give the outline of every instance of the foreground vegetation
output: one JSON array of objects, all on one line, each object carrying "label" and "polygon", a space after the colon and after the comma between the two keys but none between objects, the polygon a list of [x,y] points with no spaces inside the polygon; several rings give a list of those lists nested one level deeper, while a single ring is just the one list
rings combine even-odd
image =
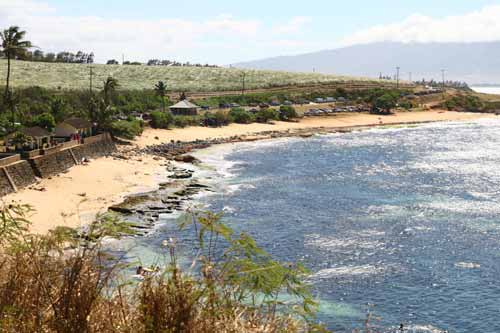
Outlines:
[{"label": "foreground vegetation", "polygon": [[[301,280],[306,272],[300,265],[277,263],[245,234],[237,235],[220,221],[220,215],[209,213],[194,213],[179,226],[194,225],[197,234],[199,254],[189,269],[177,265],[176,245],[178,240],[170,239],[163,242],[162,266],[156,271],[144,275],[143,282],[134,282],[124,279],[121,273],[128,266],[109,256],[103,248],[102,239],[126,237],[133,234],[129,227],[112,216],[100,216],[85,232],[61,227],[45,235],[32,235],[27,232],[29,207],[18,205],[2,206],[0,217],[1,266],[0,271],[0,331],[5,332],[236,332],[283,332],[320,331],[321,327],[313,323],[315,304],[307,287]],[[283,303],[279,298],[284,293],[294,298],[292,303]]]}]

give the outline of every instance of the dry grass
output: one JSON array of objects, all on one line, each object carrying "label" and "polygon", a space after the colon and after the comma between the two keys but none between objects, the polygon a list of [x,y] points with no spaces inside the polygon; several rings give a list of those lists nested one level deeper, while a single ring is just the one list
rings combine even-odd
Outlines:
[{"label": "dry grass", "polygon": [[[307,310],[312,304],[304,285],[298,279],[303,272],[287,265],[283,266],[271,260],[247,236],[233,238],[232,231],[219,222],[219,216],[207,213],[193,215],[203,255],[195,259],[198,273],[183,271],[176,265],[175,241],[170,240],[165,245],[166,263],[162,273],[148,276],[140,283],[126,283],[117,285],[122,264],[107,255],[101,248],[101,240],[105,237],[119,237],[130,233],[128,226],[109,216],[102,216],[83,233],[62,227],[44,236],[27,234],[24,229],[28,224],[24,207],[13,205],[1,208],[0,234],[10,238],[3,238],[0,260],[0,332],[33,332],[82,333],[103,332],[150,333],[157,332],[298,332],[323,330],[308,321]],[[277,300],[278,293],[284,291],[303,299],[300,309],[281,305]],[[218,238],[230,242],[222,261],[212,258]],[[262,302],[255,300],[263,296]]]},{"label": "dry grass", "polygon": [[[322,83],[349,82],[359,81],[364,82],[377,82],[377,80],[311,73],[297,73],[277,71],[263,71],[228,68],[173,67],[102,65],[92,65],[94,76],[94,82],[97,89],[108,76],[112,76],[120,82],[121,89],[140,90],[153,88],[154,84],[161,80],[166,82],[169,90],[193,92],[205,92],[239,90],[242,86],[242,72],[246,73],[245,85],[247,89],[256,89],[295,85],[302,85]],[[74,90],[89,89],[89,66],[80,64],[49,63],[14,61],[12,67],[12,87],[21,87],[38,86],[53,89],[69,89]],[[6,60],[0,60],[0,79],[6,76]]]}]

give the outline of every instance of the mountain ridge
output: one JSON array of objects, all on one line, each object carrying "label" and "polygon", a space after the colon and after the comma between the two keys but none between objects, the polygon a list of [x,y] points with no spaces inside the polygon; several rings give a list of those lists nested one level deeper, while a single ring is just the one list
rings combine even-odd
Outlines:
[{"label": "mountain ridge", "polygon": [[396,67],[400,67],[400,78],[407,81],[411,71],[413,80],[429,79],[441,80],[441,70],[445,68],[445,76],[446,80],[464,81],[471,85],[478,84],[500,84],[500,41],[493,42],[482,42],[460,43],[449,42],[445,43],[423,43],[381,42],[366,44],[361,44],[340,48],[294,55],[281,56],[233,64],[234,67],[244,68],[306,72],[314,71],[326,74],[351,75],[365,77],[378,78],[381,72],[384,76],[394,76],[396,72]]}]

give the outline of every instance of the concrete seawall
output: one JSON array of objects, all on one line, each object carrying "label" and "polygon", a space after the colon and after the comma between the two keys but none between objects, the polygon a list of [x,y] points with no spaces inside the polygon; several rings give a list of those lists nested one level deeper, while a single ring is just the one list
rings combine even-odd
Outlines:
[{"label": "concrete seawall", "polygon": [[109,134],[103,134],[85,139],[84,143],[79,145],[72,145],[72,147],[56,150],[25,160],[15,161],[12,163],[0,166],[0,197],[35,183],[37,178],[35,177],[46,178],[61,173],[78,164],[84,159],[96,158],[108,155],[116,151],[116,147]]}]

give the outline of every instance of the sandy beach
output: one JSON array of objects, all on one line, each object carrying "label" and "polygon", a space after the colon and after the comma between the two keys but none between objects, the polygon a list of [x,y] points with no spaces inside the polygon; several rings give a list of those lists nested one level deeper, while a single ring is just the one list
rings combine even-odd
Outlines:
[{"label": "sandy beach", "polygon": [[228,126],[219,128],[207,128],[193,127],[181,129],[168,130],[148,129],[135,143],[138,147],[143,147],[173,140],[188,141],[193,141],[197,139],[203,140],[211,138],[223,138],[238,135],[251,135],[267,131],[284,131],[298,129],[337,128],[359,126],[390,125],[390,124],[428,122],[433,121],[461,121],[472,120],[482,118],[493,118],[497,116],[490,114],[466,113],[443,111],[423,111],[421,112],[403,112],[388,116],[381,116],[362,113],[348,114],[339,114],[335,116],[321,117],[312,117],[301,119],[300,122],[277,122],[274,124],[264,124],[254,123],[246,125],[238,124],[232,124]]},{"label": "sandy beach", "polygon": [[[74,167],[67,172],[51,178],[42,180],[35,185],[4,197],[3,201],[7,203],[13,201],[31,205],[35,210],[30,219],[33,224],[31,230],[36,233],[44,233],[57,226],[77,227],[92,220],[96,214],[106,211],[109,206],[119,202],[128,194],[157,189],[159,176],[165,172],[165,162],[151,156],[133,156],[126,160],[109,157],[93,160],[88,164]],[[133,147],[141,148],[151,145],[177,140],[184,141],[205,140],[211,138],[223,138],[239,135],[251,135],[267,131],[284,131],[298,129],[336,128],[358,126],[367,126],[438,121],[463,121],[495,117],[494,115],[437,111],[427,111],[425,112],[407,112],[383,117],[366,114],[346,114],[327,117],[307,118],[295,123],[281,122],[274,124],[252,124],[246,125],[234,124],[220,128],[191,127],[182,129],[166,130],[147,129],[142,136],[133,142]],[[125,146],[122,150],[130,150],[130,146]]]}]

